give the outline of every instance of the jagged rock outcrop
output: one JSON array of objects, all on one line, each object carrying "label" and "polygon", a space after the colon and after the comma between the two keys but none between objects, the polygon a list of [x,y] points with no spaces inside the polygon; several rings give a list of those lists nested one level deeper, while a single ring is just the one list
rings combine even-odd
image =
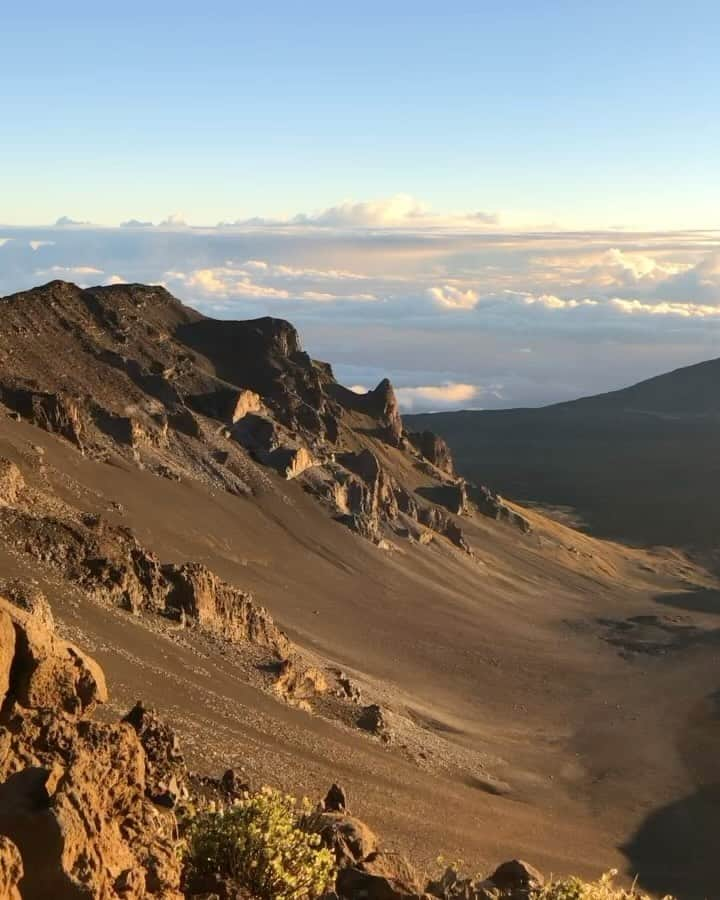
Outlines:
[{"label": "jagged rock outcrop", "polygon": [[233,642],[249,641],[258,646],[267,648],[281,657],[286,657],[292,648],[289,640],[275,625],[267,610],[255,604],[251,596],[224,582],[202,564],[187,563],[182,565],[167,565],[162,567],[161,571],[169,586],[166,602],[167,608],[185,621],[196,622],[204,630],[224,637]]},{"label": "jagged rock outcrop", "polygon": [[520,514],[510,508],[503,500],[501,496],[485,486],[479,486],[471,485],[471,496],[479,512],[498,521],[506,522],[524,533],[528,533],[532,530],[529,521]]},{"label": "jagged rock outcrop", "polygon": [[383,379],[374,390],[368,392],[365,396],[366,405],[379,420],[383,438],[393,446],[400,447],[403,442],[403,426],[396,395],[391,383],[388,379]]},{"label": "jagged rock outcrop", "polygon": [[[104,678],[97,664],[72,645],[59,639],[28,613],[0,599],[1,672],[6,672],[7,656],[12,656],[0,719],[0,878],[26,900],[103,898],[107,899],[179,898],[180,865],[170,824],[146,797],[147,757],[137,733],[129,724],[103,725],[86,719],[95,704],[106,699]],[[19,862],[12,845],[17,848],[24,873],[19,880]],[[7,629],[8,621],[13,631],[12,639]]]},{"label": "jagged rock outcrop", "polygon": [[[149,612],[171,617],[234,643],[248,641],[284,659],[291,654],[291,643],[275,625],[267,610],[255,603],[252,596],[224,582],[203,565],[194,563],[162,565],[155,555],[142,546],[130,529],[111,525],[100,516],[79,513],[68,508],[66,516],[41,514],[40,503],[29,502],[28,508],[0,508],[0,532],[27,554],[58,572],[65,578],[102,603],[121,607],[134,613]],[[8,592],[18,605],[38,614],[51,624],[52,618],[47,602],[26,588],[18,591],[14,585],[6,585]]]},{"label": "jagged rock outcrop", "polygon": [[441,471],[449,475],[454,475],[454,464],[450,449],[445,440],[429,430],[421,432],[412,432],[407,435],[412,444],[422,456],[426,460]]},{"label": "jagged rock outcrop", "polygon": [[112,526],[99,516],[87,514],[63,517],[35,514],[31,505],[29,510],[21,509],[7,511],[0,524],[5,533],[21,545],[27,554],[61,572],[65,577],[85,590],[99,600],[136,612],[146,609],[163,610],[166,590],[159,562],[154,555],[143,548],[129,529]]},{"label": "jagged rock outcrop", "polygon": [[31,423],[51,432],[61,435],[82,449],[82,438],[85,427],[79,399],[64,392],[53,393],[37,390],[12,383],[0,385],[0,402]]},{"label": "jagged rock outcrop", "polygon": [[254,391],[243,389],[238,394],[234,402],[230,416],[232,424],[236,424],[240,420],[250,413],[256,413],[262,410],[262,401],[260,395]]},{"label": "jagged rock outcrop", "polygon": [[308,701],[328,691],[328,682],[322,671],[316,667],[307,664],[297,654],[283,660],[278,664],[274,687],[275,692],[292,704],[305,708],[309,708]]},{"label": "jagged rock outcrop", "polygon": [[142,701],[138,701],[122,720],[133,727],[145,752],[146,762],[146,796],[156,804],[173,808],[179,800],[186,799],[189,795],[189,778],[183,755],[176,735],[172,728],[160,718],[155,710],[146,708]]}]

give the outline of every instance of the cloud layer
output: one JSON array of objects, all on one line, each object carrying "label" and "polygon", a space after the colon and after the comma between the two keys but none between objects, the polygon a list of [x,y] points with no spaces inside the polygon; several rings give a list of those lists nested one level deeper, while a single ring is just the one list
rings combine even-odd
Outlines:
[{"label": "cloud layer", "polygon": [[98,228],[65,218],[63,227],[0,229],[0,294],[57,278],[88,284],[134,281],[163,284],[186,302],[219,317],[283,316],[297,324],[311,353],[332,362],[347,383],[371,388],[387,373],[396,384],[403,407],[409,410],[540,404],[616,387],[680,365],[720,355],[720,236],[714,232],[650,233],[540,231],[533,233],[503,231],[491,215],[438,216],[413,198],[400,195],[385,201],[345,202],[327,209],[277,222],[204,229],[189,227],[178,214],[158,226],[132,219],[117,228]]}]

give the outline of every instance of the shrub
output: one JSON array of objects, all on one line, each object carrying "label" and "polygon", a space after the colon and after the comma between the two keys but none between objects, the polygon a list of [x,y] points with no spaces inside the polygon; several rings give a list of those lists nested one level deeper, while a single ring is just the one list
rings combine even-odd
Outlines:
[{"label": "shrub", "polygon": [[270,788],[264,788],[259,792],[248,795],[226,809],[199,811],[188,821],[186,836],[186,866],[189,877],[216,875],[231,879],[262,900],[314,900],[334,883],[336,867],[332,853],[321,845],[320,835],[309,834],[300,826],[295,798]]},{"label": "shrub", "polygon": [[[627,890],[616,886],[613,882],[617,870],[612,870],[604,874],[598,881],[589,883],[573,877],[559,881],[552,881],[544,887],[533,894],[533,900],[651,900],[647,895],[637,890],[634,886]],[[662,900],[674,900],[670,896]]]}]

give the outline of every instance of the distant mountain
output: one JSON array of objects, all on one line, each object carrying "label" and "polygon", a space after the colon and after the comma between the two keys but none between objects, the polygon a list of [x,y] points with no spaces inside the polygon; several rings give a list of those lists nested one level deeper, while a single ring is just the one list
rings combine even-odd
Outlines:
[{"label": "distant mountain", "polygon": [[487,484],[514,500],[565,508],[595,534],[645,545],[668,545],[706,551],[720,547],[720,358],[666,373],[621,390],[536,409],[449,412],[405,417],[409,427],[435,430],[452,446],[459,474]]}]

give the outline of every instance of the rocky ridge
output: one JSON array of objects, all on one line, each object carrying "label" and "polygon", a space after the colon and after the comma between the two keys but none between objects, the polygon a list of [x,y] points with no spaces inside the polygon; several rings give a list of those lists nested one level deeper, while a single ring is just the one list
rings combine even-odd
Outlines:
[{"label": "rocky ridge", "polygon": [[479,502],[454,473],[451,454],[445,442],[428,431],[416,435],[405,431],[393,387],[387,379],[366,394],[355,393],[336,383],[330,365],[312,359],[302,350],[297,331],[286,321],[267,318],[241,322],[211,320],[184,306],[161,287],[122,285],[84,289],[59,281],[0,300],[0,401],[11,414],[65,438],[83,453],[107,460],[120,456],[165,478],[196,478],[233,493],[252,495],[268,482],[262,469],[272,469],[287,479],[297,479],[326,506],[330,513],[361,535],[386,548],[391,540],[408,539],[424,543],[439,537],[466,552],[471,552],[458,519],[472,507],[484,514],[516,524],[521,517],[509,514],[501,499],[487,492]]}]

